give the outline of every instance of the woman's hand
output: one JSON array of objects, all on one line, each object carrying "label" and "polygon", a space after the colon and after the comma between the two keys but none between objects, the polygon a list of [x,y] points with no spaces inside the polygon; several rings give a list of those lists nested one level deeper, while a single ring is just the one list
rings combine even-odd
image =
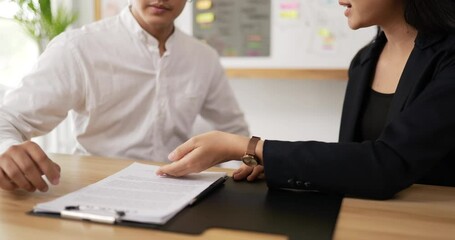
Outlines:
[{"label": "woman's hand", "polygon": [[242,136],[216,131],[206,133],[196,136],[183,143],[167,156],[172,163],[158,168],[157,175],[183,176],[192,173],[199,172],[226,161],[233,160],[239,160],[245,152],[249,139],[248,137]]},{"label": "woman's hand", "polygon": [[264,179],[265,177],[264,173],[264,169],[262,165],[258,165],[254,167],[248,166],[244,164],[242,164],[242,166],[235,171],[233,173],[233,179],[238,181],[242,180],[247,179],[247,181],[254,181],[257,179]]}]

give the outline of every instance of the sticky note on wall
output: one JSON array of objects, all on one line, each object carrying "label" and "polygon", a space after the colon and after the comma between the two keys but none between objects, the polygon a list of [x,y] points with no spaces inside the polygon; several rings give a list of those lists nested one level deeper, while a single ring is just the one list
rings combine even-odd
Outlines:
[{"label": "sticky note on wall", "polygon": [[211,12],[207,13],[203,13],[197,14],[196,18],[196,22],[199,24],[205,24],[214,22],[215,18],[215,14]]},{"label": "sticky note on wall", "polygon": [[284,2],[280,3],[280,17],[284,19],[295,19],[299,18],[300,4],[299,2],[293,1],[291,2]]},{"label": "sticky note on wall", "polygon": [[299,16],[299,12],[296,10],[285,10],[287,11],[283,11],[280,13],[280,17],[284,19],[297,19]]},{"label": "sticky note on wall", "polygon": [[300,5],[300,3],[298,2],[285,2],[280,4],[280,9],[283,10],[295,10],[299,9]]},{"label": "sticky note on wall", "polygon": [[196,9],[201,10],[206,10],[211,9],[213,4],[212,1],[213,0],[198,0],[196,3]]}]

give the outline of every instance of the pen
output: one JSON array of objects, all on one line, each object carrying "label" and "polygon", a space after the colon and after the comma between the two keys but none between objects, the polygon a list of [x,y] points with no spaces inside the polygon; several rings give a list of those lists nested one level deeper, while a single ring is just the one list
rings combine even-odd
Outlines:
[{"label": "pen", "polygon": [[214,182],[208,187],[205,189],[197,196],[190,201],[189,206],[193,206],[194,205],[206,196],[211,192],[224,183],[228,177],[226,176],[222,176],[224,177],[221,177]]}]

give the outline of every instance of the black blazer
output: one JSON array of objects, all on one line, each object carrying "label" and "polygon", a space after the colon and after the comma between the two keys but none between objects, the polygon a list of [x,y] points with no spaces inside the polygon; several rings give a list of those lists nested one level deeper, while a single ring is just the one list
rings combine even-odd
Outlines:
[{"label": "black blazer", "polygon": [[268,185],[272,188],[286,188],[309,189],[353,195],[361,197],[384,199],[390,198],[399,191],[415,183],[455,186],[455,35],[437,36],[430,37],[419,34],[416,39],[414,47],[403,72],[393,99],[387,122],[379,138],[375,141],[359,142],[359,116],[365,96],[371,87],[371,82],[379,56],[387,40],[383,33],[377,39],[365,47],[354,57],[349,70],[349,80],[346,92],[340,129],[340,143],[325,143],[313,141],[289,142],[265,140],[263,155],[265,172]]}]

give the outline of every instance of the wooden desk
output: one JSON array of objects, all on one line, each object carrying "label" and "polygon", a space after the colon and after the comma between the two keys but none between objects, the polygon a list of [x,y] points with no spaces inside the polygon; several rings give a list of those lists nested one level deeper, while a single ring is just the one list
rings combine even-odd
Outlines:
[{"label": "wooden desk", "polygon": [[[36,203],[50,200],[100,180],[116,172],[129,165],[133,161],[108,159],[97,157],[85,157],[54,154],[50,157],[62,167],[62,176],[60,185],[51,187],[48,193],[29,193],[21,191],[12,192],[0,191],[0,239],[44,239],[48,240],[59,239],[168,239],[214,239],[218,240],[229,239],[286,239],[285,236],[272,235],[250,232],[219,229],[209,229],[199,236],[187,235],[154,230],[67,220],[30,216],[26,214]],[[396,199],[387,201],[376,201],[345,198],[342,207],[335,232],[334,239],[455,239],[455,188],[415,185],[400,193]],[[217,171],[226,171],[230,174],[232,170],[213,168]]]}]

